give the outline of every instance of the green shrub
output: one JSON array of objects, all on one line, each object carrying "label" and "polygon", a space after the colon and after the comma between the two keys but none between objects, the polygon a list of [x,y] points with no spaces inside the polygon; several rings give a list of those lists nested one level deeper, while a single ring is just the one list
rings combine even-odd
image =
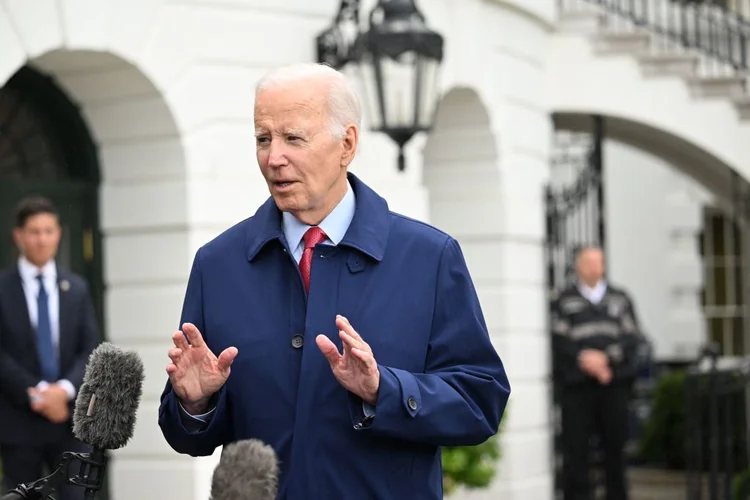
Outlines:
[{"label": "green shrub", "polygon": [[497,463],[501,456],[499,437],[503,427],[504,417],[503,419],[497,434],[478,446],[452,447],[442,447],[442,454],[443,480],[444,495],[448,496],[460,486],[470,489],[486,488],[493,480],[497,472]]},{"label": "green shrub", "polygon": [[651,413],[645,424],[642,437],[639,446],[640,459],[648,463],[656,463],[665,465],[671,468],[680,469],[685,468],[685,371],[675,371],[664,376],[659,379],[653,394]]},{"label": "green shrub", "polygon": [[[685,469],[687,462],[686,398],[687,394],[685,385],[687,377],[684,370],[678,370],[661,377],[657,383],[653,396],[651,413],[645,424],[640,444],[639,457],[643,462],[656,464],[675,469]],[[745,429],[744,394],[740,391],[730,395],[726,394],[722,396],[723,404],[718,407],[722,433],[726,431],[724,425],[726,402],[730,400],[733,463],[739,465],[744,463],[746,430]],[[701,440],[702,456],[704,461],[701,465],[703,470],[708,470],[709,451],[709,411],[712,403],[706,394],[707,377],[700,377],[697,384],[693,381],[690,394],[691,404],[697,406],[691,411],[700,411],[701,418],[700,427],[702,431]],[[737,386],[736,375],[724,374],[717,383],[722,387]],[[718,442],[721,461],[726,456],[725,443],[723,439]]]},{"label": "green shrub", "polygon": [[750,496],[750,470],[746,470],[734,476],[732,487],[732,500],[747,500]]}]

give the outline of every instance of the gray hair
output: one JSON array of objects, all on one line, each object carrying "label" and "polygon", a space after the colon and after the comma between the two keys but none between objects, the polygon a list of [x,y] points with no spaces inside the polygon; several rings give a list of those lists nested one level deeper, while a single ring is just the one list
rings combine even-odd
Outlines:
[{"label": "gray hair", "polygon": [[325,64],[315,63],[299,63],[275,69],[260,79],[256,86],[255,97],[263,90],[272,87],[287,85],[306,81],[323,79],[329,82],[329,91],[327,100],[331,122],[332,133],[336,138],[341,139],[345,136],[345,130],[348,125],[354,124],[359,128],[361,124],[362,109],[359,97],[354,87],[348,78],[342,73]]}]

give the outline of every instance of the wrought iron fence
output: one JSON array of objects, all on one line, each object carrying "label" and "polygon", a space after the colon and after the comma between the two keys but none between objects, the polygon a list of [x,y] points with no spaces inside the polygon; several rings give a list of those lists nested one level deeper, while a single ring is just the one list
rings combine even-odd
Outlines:
[{"label": "wrought iron fence", "polygon": [[748,390],[750,379],[750,358],[720,358],[718,346],[714,344],[705,349],[697,363],[687,371],[685,386],[686,408],[685,423],[687,470],[687,500],[744,500],[750,497],[750,483],[745,479],[750,455],[748,437],[748,425],[750,421]]}]

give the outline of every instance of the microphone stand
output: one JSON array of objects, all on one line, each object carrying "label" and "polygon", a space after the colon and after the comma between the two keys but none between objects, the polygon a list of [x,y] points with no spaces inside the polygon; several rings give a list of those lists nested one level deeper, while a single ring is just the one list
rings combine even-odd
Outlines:
[{"label": "microphone stand", "polygon": [[[102,487],[105,467],[108,460],[103,449],[96,448],[92,453],[86,453],[64,452],[60,464],[56,470],[48,476],[30,483],[20,485],[9,492],[8,496],[3,498],[16,498],[26,500],[60,500],[59,491],[62,486],[68,484],[86,488],[85,499],[91,500]],[[75,460],[80,462],[79,474],[71,477],[70,470]]]}]

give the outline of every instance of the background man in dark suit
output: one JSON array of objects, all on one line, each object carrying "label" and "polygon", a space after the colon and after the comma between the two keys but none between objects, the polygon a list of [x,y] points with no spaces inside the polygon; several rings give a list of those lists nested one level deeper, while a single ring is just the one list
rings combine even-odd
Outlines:
[{"label": "background man in dark suit", "polygon": [[[55,258],[61,236],[61,229],[55,207],[48,199],[32,196],[21,201],[17,209],[13,237],[21,255],[16,266],[0,272],[0,457],[3,467],[5,490],[41,478],[44,465],[53,470],[57,468],[63,451],[85,451],[85,447],[72,435],[71,420],[73,406],[90,354],[100,341],[100,334],[87,284],[82,277],[57,268]],[[62,493],[63,500],[82,498],[83,491],[76,487],[67,487]]]}]

